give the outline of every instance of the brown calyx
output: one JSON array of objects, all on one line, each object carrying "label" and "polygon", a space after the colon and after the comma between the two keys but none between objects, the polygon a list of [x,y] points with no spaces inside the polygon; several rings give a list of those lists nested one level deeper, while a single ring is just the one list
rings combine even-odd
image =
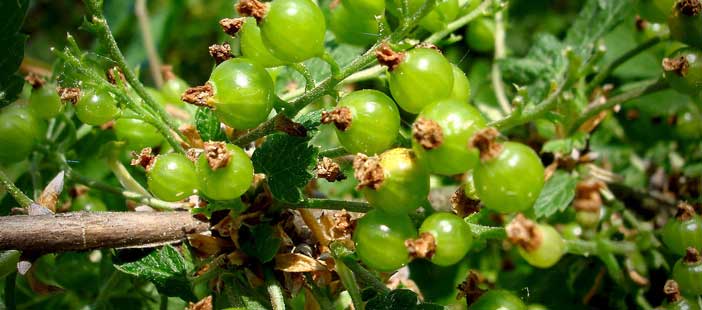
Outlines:
[{"label": "brown calyx", "polygon": [[668,58],[664,58],[662,62],[662,66],[665,72],[673,72],[682,77],[684,77],[688,74],[689,66],[689,62],[685,56],[680,56],[674,59]]},{"label": "brown calyx", "polygon": [[404,59],[406,53],[400,52],[396,52],[391,48],[389,44],[383,43],[375,50],[376,57],[379,63],[387,67],[389,71],[394,70]]},{"label": "brown calyx", "polygon": [[384,172],[382,167],[380,164],[380,159],[376,156],[369,157],[360,153],[356,155],[353,164],[354,171],[354,176],[359,182],[355,189],[359,190],[365,187],[376,190],[381,186],[384,179]]},{"label": "brown calyx", "polygon": [[350,109],[342,106],[343,107],[338,107],[330,111],[322,111],[321,122],[324,124],[328,124],[333,123],[338,130],[345,131],[351,126],[352,118],[352,113]]},{"label": "brown calyx", "polygon": [[409,254],[411,258],[423,258],[430,259],[435,254],[436,248],[436,244],[434,236],[428,232],[422,232],[417,239],[409,239],[405,241],[405,245],[408,250]]},{"label": "brown calyx", "polygon": [[429,150],[437,148],[443,143],[443,133],[441,127],[436,121],[419,117],[415,122],[412,127],[412,133],[413,137],[425,150]]},{"label": "brown calyx", "polygon": [[699,15],[702,11],[702,1],[698,0],[681,0],[676,3],[676,9],[681,13],[685,15],[690,17]]},{"label": "brown calyx", "polygon": [[182,124],[178,129],[183,135],[187,140],[185,143],[184,148],[190,148],[188,147],[199,148],[203,148],[203,141],[197,129],[194,125],[190,124]]},{"label": "brown calyx", "polygon": [[677,220],[682,221],[687,221],[693,218],[696,214],[694,207],[689,204],[685,202],[680,202],[677,206],[677,211],[675,216]]},{"label": "brown calyx", "polygon": [[688,247],[686,250],[686,254],[683,259],[684,264],[698,264],[702,263],[702,257],[697,249],[693,247]]},{"label": "brown calyx", "polygon": [[333,214],[334,225],[332,229],[334,236],[341,236],[350,238],[354,230],[357,221],[345,210],[338,211]]},{"label": "brown calyx", "polygon": [[541,245],[542,239],[541,233],[537,228],[536,223],[526,218],[523,214],[519,213],[506,227],[506,231],[508,239],[511,243],[519,246],[528,251],[534,251]]},{"label": "brown calyx", "polygon": [[635,24],[637,31],[641,32],[645,30],[649,26],[649,22],[646,20],[637,15],[636,18]]},{"label": "brown calyx", "polygon": [[156,157],[156,156],[152,154],[152,150],[149,146],[140,151],[140,153],[132,152],[132,159],[130,164],[133,166],[140,166],[144,168],[147,172],[151,167]]},{"label": "brown calyx", "polygon": [[219,24],[225,33],[231,36],[235,36],[238,32],[242,28],[245,21],[245,17],[241,17],[239,18],[225,18],[219,21]]},{"label": "brown calyx", "polygon": [[604,188],[604,184],[600,181],[594,180],[586,180],[579,182],[576,186],[576,191],[574,200],[573,205],[576,211],[591,212],[600,212],[602,201],[600,193],[600,189]]},{"label": "brown calyx", "polygon": [[176,78],[176,76],[173,72],[173,67],[169,65],[162,65],[161,68],[161,73],[164,81],[166,81],[171,80]]},{"label": "brown calyx", "polygon": [[57,92],[59,95],[61,100],[64,101],[68,101],[72,103],[72,104],[76,104],[79,99],[81,95],[81,91],[80,88],[75,88],[71,87],[67,88],[61,87],[57,87]]},{"label": "brown calyx", "polygon": [[457,286],[459,292],[456,299],[459,300],[465,297],[468,305],[472,304],[486,292],[486,290],[480,288],[480,285],[486,282],[485,278],[475,270],[470,270],[465,280]]},{"label": "brown calyx", "polygon": [[668,280],[665,284],[663,290],[666,296],[667,300],[671,303],[677,302],[681,300],[682,296],[680,292],[678,283],[674,280]]},{"label": "brown calyx", "polygon": [[209,82],[204,85],[192,87],[187,89],[183,95],[181,96],[181,100],[188,103],[198,106],[207,107],[211,107],[211,104],[209,103],[209,99],[214,96],[213,89]]},{"label": "brown calyx", "polygon": [[195,163],[199,158],[199,156],[205,151],[201,148],[190,148],[186,150],[186,156],[191,162]]},{"label": "brown calyx", "polygon": [[204,143],[204,154],[206,157],[208,164],[212,170],[216,170],[220,168],[224,167],[229,163],[231,156],[226,147],[226,143],[220,142],[209,141]]},{"label": "brown calyx", "polygon": [[242,16],[251,16],[255,18],[259,23],[267,13],[267,8],[266,4],[257,0],[240,0],[235,6],[236,11]]},{"label": "brown calyx", "polygon": [[478,149],[480,153],[480,157],[481,161],[487,161],[496,157],[502,152],[503,146],[496,141],[499,135],[499,131],[493,128],[486,128],[479,131],[470,139],[469,144],[470,147],[473,147]]},{"label": "brown calyx", "polygon": [[466,195],[463,186],[459,186],[452,196],[449,198],[449,202],[454,213],[461,217],[465,217],[471,214],[477,213],[480,209],[480,201],[471,198]]},{"label": "brown calyx", "polygon": [[339,165],[331,159],[327,157],[323,157],[317,164],[316,170],[318,178],[323,178],[330,182],[340,181],[346,179],[346,176],[342,172]]},{"label": "brown calyx", "polygon": [[211,45],[208,49],[210,55],[215,59],[216,64],[219,64],[234,57],[231,52],[231,46],[227,43],[222,44],[215,44]]},{"label": "brown calyx", "polygon": [[34,90],[38,89],[42,87],[42,86],[47,82],[38,75],[34,73],[30,73],[24,78],[27,83],[31,85]]},{"label": "brown calyx", "polygon": [[115,66],[115,67],[111,68],[106,71],[106,77],[109,83],[114,84],[112,85],[117,85],[117,76],[119,76],[120,80],[123,85],[126,84],[126,78],[123,73],[119,68]]}]

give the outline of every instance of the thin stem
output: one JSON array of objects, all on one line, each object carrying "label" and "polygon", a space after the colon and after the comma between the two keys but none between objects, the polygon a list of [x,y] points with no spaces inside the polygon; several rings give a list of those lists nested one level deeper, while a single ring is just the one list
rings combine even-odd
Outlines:
[{"label": "thin stem", "polygon": [[330,65],[331,77],[338,80],[340,79],[340,75],[341,69],[339,65],[332,55],[327,51],[325,51],[323,55],[320,58],[328,64]]},{"label": "thin stem", "polygon": [[350,296],[355,309],[360,310],[364,309],[364,304],[362,299],[361,292],[353,272],[346,266],[342,260],[335,258],[335,269],[342,283],[346,289]]},{"label": "thin stem", "polygon": [[349,153],[345,148],[341,147],[337,147],[335,148],[334,148],[323,150],[319,152],[319,157],[327,157],[331,158],[349,155]]},{"label": "thin stem", "polygon": [[495,93],[495,94],[500,106],[505,114],[509,114],[511,111],[511,107],[506,95],[501,73],[499,66],[499,61],[506,56],[505,47],[505,26],[503,12],[499,11],[494,15],[495,25],[494,58],[491,70],[491,75],[492,83]]},{"label": "thin stem", "polygon": [[443,30],[434,33],[423,41],[429,43],[435,43],[472,21],[483,14],[493,4],[495,0],[485,0],[477,7],[474,10],[458,19],[457,19],[450,23]]},{"label": "thin stem", "polygon": [[636,244],[628,241],[622,241],[600,240],[598,245],[598,243],[594,241],[574,240],[565,240],[566,248],[566,252],[572,254],[587,256],[595,255],[598,256],[603,254],[603,252],[616,254],[625,255],[637,250]]},{"label": "thin stem", "polygon": [[493,227],[480,225],[478,224],[468,223],[470,227],[471,231],[476,239],[504,239],[507,237],[505,229],[502,227]]},{"label": "thin stem", "polygon": [[151,74],[157,87],[160,88],[164,82],[160,70],[162,65],[155,46],[150,26],[148,12],[146,5],[146,0],[136,0],[135,13],[141,30],[143,42],[147,53]]},{"label": "thin stem", "polygon": [[644,42],[628,51],[622,55],[615,59],[610,63],[593,78],[588,84],[586,93],[590,93],[594,88],[599,86],[609,75],[621,65],[625,63],[629,60],[641,53],[663,41],[669,39],[664,36],[656,36]]},{"label": "thin stem", "polygon": [[313,209],[336,210],[344,210],[352,212],[366,213],[372,209],[370,205],[366,202],[348,201],[343,200],[321,199],[307,199],[306,201],[298,204],[287,205],[287,207],[297,209]]},{"label": "thin stem", "polygon": [[102,44],[107,48],[108,54],[116,64],[122,71],[127,81],[136,92],[157,115],[160,122],[164,122],[172,130],[179,135],[182,140],[186,141],[188,140],[177,131],[178,126],[169,116],[163,107],[154,100],[148,93],[143,85],[133,71],[129,67],[115,40],[102,12],[101,5],[102,1],[96,0],[83,0],[93,17],[92,22]]},{"label": "thin stem", "polygon": [[523,124],[541,117],[546,113],[554,109],[559,101],[557,100],[566,86],[567,81],[564,80],[549,96],[540,103],[534,106],[530,109],[526,110],[521,113],[513,113],[502,119],[490,123],[489,125],[504,130],[519,125]]},{"label": "thin stem", "polygon": [[28,208],[34,202],[18,188],[15,185],[4,172],[5,171],[0,170],[0,186],[6,191],[11,194],[19,205],[24,208]]},{"label": "thin stem", "polygon": [[305,81],[305,91],[308,91],[315,87],[315,81],[311,73],[306,66],[302,63],[293,63],[288,66],[291,68],[302,75]]},{"label": "thin stem", "polygon": [[283,292],[277,280],[276,280],[272,270],[266,269],[264,272],[265,283],[267,292],[268,292],[271,304],[273,310],[285,310],[285,301],[284,297]]},{"label": "thin stem", "polygon": [[625,103],[631,100],[642,96],[660,91],[668,88],[669,86],[663,79],[650,82],[642,86],[613,97],[601,104],[593,105],[586,109],[581,115],[573,124],[571,131],[577,130],[580,126],[601,112],[612,108],[617,105]]},{"label": "thin stem", "polygon": [[367,286],[379,292],[383,293],[387,293],[391,290],[374,275],[369,271],[360,265],[353,257],[349,256],[344,256],[339,259],[359,278],[357,279]]}]

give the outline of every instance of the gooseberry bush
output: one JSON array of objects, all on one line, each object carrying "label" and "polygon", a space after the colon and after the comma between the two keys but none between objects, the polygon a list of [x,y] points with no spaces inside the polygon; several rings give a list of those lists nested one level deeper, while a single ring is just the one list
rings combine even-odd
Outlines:
[{"label": "gooseberry bush", "polygon": [[221,5],[191,1],[189,9],[209,17],[196,22],[197,31],[217,31],[217,43],[183,30],[178,23],[161,23],[162,31],[187,36],[187,47],[175,55],[201,55],[207,72],[179,69],[178,58],[166,57],[174,67],[163,65],[151,37],[144,0],[135,4],[148,57],[135,62],[118,45],[116,17],[120,1],[84,0],[80,33],[94,40],[76,40],[74,29],[51,50],[51,66],[32,65],[21,26],[30,3],[20,0],[0,3],[0,171],[0,260],[1,309],[126,309],[472,309],[479,310],[570,309],[698,309],[702,307],[702,14],[701,0],[595,0],[567,1],[485,0],[241,0]]}]

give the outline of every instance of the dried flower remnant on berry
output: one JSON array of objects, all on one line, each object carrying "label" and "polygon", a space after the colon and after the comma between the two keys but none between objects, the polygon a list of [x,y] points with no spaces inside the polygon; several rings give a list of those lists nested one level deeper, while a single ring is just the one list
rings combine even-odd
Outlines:
[{"label": "dried flower remnant on berry", "polygon": [[387,67],[389,71],[392,71],[404,60],[405,54],[401,52],[396,52],[391,48],[389,44],[383,43],[375,50],[376,57],[379,63]]},{"label": "dried flower remnant on berry", "polygon": [[497,157],[501,153],[503,146],[496,141],[499,135],[499,131],[493,128],[487,128],[476,132],[469,142],[469,146],[473,147],[478,149],[480,153],[480,158],[482,162],[487,161]]},{"label": "dried flower remnant on berry", "polygon": [[486,291],[486,290],[480,288],[480,285],[486,282],[485,278],[475,270],[470,270],[465,280],[456,287],[459,292],[456,299],[459,300],[465,297],[468,305],[472,304],[474,302],[482,296]]},{"label": "dried flower remnant on berry", "polygon": [[35,90],[40,88],[47,82],[38,75],[33,73],[31,73],[26,76],[25,77],[25,81]]},{"label": "dried flower remnant on berry", "polygon": [[354,229],[357,221],[353,219],[351,215],[346,210],[342,210],[333,214],[334,221],[333,232],[335,237],[342,238],[350,238]]},{"label": "dried flower remnant on berry", "polygon": [[579,182],[576,186],[576,190],[575,197],[573,205],[576,211],[593,212],[599,212],[601,208],[602,204],[601,196],[599,191],[604,188],[604,184],[601,181],[591,180]]},{"label": "dried flower remnant on berry", "polygon": [[204,143],[204,153],[208,162],[208,164],[212,170],[216,170],[220,168],[224,167],[229,163],[231,156],[226,147],[226,143],[222,142],[214,142],[210,141]]},{"label": "dried flower remnant on berry", "polygon": [[190,302],[189,303],[187,310],[212,310],[213,308],[213,304],[212,306],[213,299],[212,295],[209,295],[196,303]]},{"label": "dried flower remnant on berry", "polygon": [[231,47],[227,42],[222,44],[214,44],[208,47],[209,53],[214,59],[217,65],[221,63],[232,58]]},{"label": "dried flower remnant on berry", "polygon": [[261,2],[257,0],[240,0],[235,6],[236,11],[242,16],[251,16],[255,18],[260,22],[267,13],[267,8],[266,4]]},{"label": "dried flower remnant on berry", "polygon": [[542,237],[537,225],[532,221],[528,219],[522,214],[520,212],[506,227],[506,231],[508,239],[511,243],[519,246],[528,251],[534,251],[541,245]]},{"label": "dried flower remnant on berry", "polygon": [[340,181],[346,179],[346,176],[342,173],[339,165],[331,159],[327,157],[323,157],[318,163],[316,168],[317,172],[317,178],[323,178],[330,182]]},{"label": "dried flower remnant on berry", "polygon": [[682,221],[687,221],[691,219],[695,216],[696,213],[694,208],[689,204],[685,202],[680,202],[677,207],[677,212],[675,216],[677,220]]},{"label": "dried flower remnant on berry", "polygon": [[181,100],[188,103],[198,106],[207,107],[211,107],[209,99],[214,96],[213,89],[209,82],[204,85],[192,87],[187,89],[183,95],[181,96]]},{"label": "dried flower remnant on berry", "polygon": [[682,296],[680,292],[679,286],[677,282],[673,280],[668,280],[665,284],[663,290],[666,296],[667,300],[671,303],[673,303],[681,300]]},{"label": "dried flower remnant on berry", "polygon": [[702,11],[702,1],[698,0],[681,0],[676,3],[676,9],[681,13],[687,16],[693,17],[699,15]]},{"label": "dried flower remnant on berry", "polygon": [[472,214],[477,213],[480,209],[480,201],[469,197],[466,195],[463,186],[459,186],[452,196],[450,197],[449,202],[454,213],[461,217],[465,217]]},{"label": "dried flower remnant on berry", "polygon": [[346,107],[338,107],[330,111],[322,111],[321,123],[326,124],[334,123],[335,127],[341,131],[345,131],[351,126],[352,120],[352,113],[350,109]]},{"label": "dried flower remnant on berry", "polygon": [[57,91],[62,101],[68,101],[72,103],[72,104],[76,104],[78,101],[81,95],[81,90],[78,88],[69,88],[59,87],[58,86]]},{"label": "dried flower remnant on berry", "polygon": [[693,247],[688,247],[686,250],[686,254],[683,259],[684,264],[698,264],[702,263],[702,257],[697,249]]},{"label": "dried flower remnant on berry", "polygon": [[648,28],[649,26],[649,22],[646,20],[637,15],[636,18],[635,24],[637,31],[641,32]]},{"label": "dried flower remnant on berry", "polygon": [[435,253],[436,249],[436,242],[434,237],[431,233],[427,232],[422,232],[417,239],[409,239],[405,241],[405,245],[408,250],[410,257],[415,258],[422,258],[431,259]]},{"label": "dried flower remnant on berry", "polygon": [[141,150],[140,153],[132,152],[132,159],[130,164],[133,166],[140,166],[149,171],[154,161],[156,156],[152,154],[152,148],[148,147]]},{"label": "dried flower remnant on berry", "polygon": [[353,165],[354,171],[355,169],[354,176],[359,182],[356,189],[359,190],[365,187],[375,190],[379,188],[384,180],[384,172],[382,167],[380,164],[380,159],[376,156],[369,157],[359,153],[354,160]]},{"label": "dried flower remnant on berry", "polygon": [[412,133],[415,140],[426,150],[431,150],[440,147],[443,142],[443,134],[441,126],[437,122],[433,120],[427,119],[420,117],[413,125],[412,129]]},{"label": "dried flower remnant on berry", "polygon": [[227,34],[231,36],[235,36],[240,30],[242,28],[245,21],[245,18],[241,17],[239,18],[225,18],[219,21],[219,25],[221,26],[223,31]]},{"label": "dried flower remnant on berry", "polygon": [[667,72],[673,72],[682,77],[684,77],[688,74],[689,66],[689,62],[685,56],[681,56],[673,59],[669,58],[664,58],[662,62],[663,69]]}]

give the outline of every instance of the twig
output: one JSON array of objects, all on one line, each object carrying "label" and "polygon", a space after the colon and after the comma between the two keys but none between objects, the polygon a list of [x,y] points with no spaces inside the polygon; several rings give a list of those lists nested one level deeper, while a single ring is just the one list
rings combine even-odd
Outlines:
[{"label": "twig", "polygon": [[554,109],[558,102],[558,98],[566,86],[567,81],[565,79],[549,96],[540,103],[534,106],[530,109],[526,110],[521,113],[512,113],[502,119],[489,123],[490,126],[500,129],[506,129],[532,121],[542,116],[546,113]]},{"label": "twig", "polygon": [[335,210],[344,210],[352,212],[366,213],[373,208],[366,202],[338,200],[326,199],[307,199],[306,201],[298,204],[289,204],[284,206],[286,207],[296,209],[312,209]]},{"label": "twig", "polygon": [[331,158],[338,157],[346,155],[349,155],[349,153],[345,148],[341,147],[335,147],[337,148],[333,148],[320,151],[319,154],[320,157],[327,157]]},{"label": "twig", "polygon": [[0,170],[0,186],[11,195],[22,208],[28,208],[34,202],[26,195],[17,187],[15,185],[7,176],[4,171]]},{"label": "twig", "polygon": [[188,234],[203,232],[209,230],[209,225],[196,219],[188,212],[72,212],[59,214],[30,216],[24,215],[0,217],[0,250],[8,250],[12,249],[24,251],[49,252],[80,251],[103,248],[142,247],[156,246],[180,241],[185,239]]},{"label": "twig", "polygon": [[499,60],[505,57],[506,54],[505,49],[505,25],[503,17],[503,12],[499,11],[494,15],[495,25],[494,59],[491,70],[491,76],[493,87],[495,91],[495,94],[500,106],[505,114],[509,114],[511,111],[511,107],[506,95],[501,73],[499,66]]},{"label": "twig", "polygon": [[150,71],[156,85],[159,89],[163,84],[163,79],[160,68],[162,67],[161,61],[155,47],[154,40],[151,32],[147,7],[146,6],[146,0],[136,0],[135,13],[137,17],[141,31],[143,40],[149,61]]}]

